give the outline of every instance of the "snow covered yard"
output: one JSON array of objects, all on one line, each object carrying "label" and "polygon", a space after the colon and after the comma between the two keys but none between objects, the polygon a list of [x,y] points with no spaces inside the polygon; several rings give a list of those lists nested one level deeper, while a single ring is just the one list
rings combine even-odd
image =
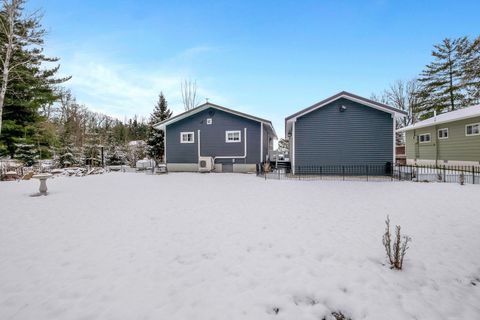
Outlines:
[{"label": "snow covered yard", "polygon": [[[48,181],[50,195],[46,197],[28,197],[38,189],[38,181],[0,182],[0,319],[317,319],[331,319],[331,312],[340,311],[352,319],[480,319],[480,186],[435,183],[310,181],[265,181],[252,175],[232,174],[172,174],[161,176],[126,173],[113,173],[104,175],[79,178],[58,178]],[[393,224],[401,224],[402,230],[413,238],[402,272],[388,269],[381,240],[387,213]]]}]

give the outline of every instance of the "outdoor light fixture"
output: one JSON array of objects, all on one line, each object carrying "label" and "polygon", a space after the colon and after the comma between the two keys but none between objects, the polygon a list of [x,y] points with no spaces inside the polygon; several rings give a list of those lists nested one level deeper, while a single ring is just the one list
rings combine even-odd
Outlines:
[{"label": "outdoor light fixture", "polygon": [[345,112],[347,109],[347,107],[343,105],[341,107],[340,105],[339,111],[341,112]]}]

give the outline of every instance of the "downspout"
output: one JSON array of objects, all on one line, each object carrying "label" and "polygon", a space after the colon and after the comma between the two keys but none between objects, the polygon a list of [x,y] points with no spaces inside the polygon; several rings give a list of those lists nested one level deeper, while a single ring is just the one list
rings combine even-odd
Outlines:
[{"label": "downspout", "polygon": [[198,158],[199,160],[201,156],[200,147],[200,130],[198,130],[197,133],[197,144],[198,154]]},{"label": "downspout", "polygon": [[296,121],[294,121],[292,125],[292,142],[290,148],[291,146],[292,161],[291,165],[293,174],[295,174],[295,127]]},{"label": "downspout", "polygon": [[260,140],[261,140],[260,147],[261,151],[260,149],[260,163],[264,162],[263,161],[263,122],[261,122],[261,129]]},{"label": "downspout", "polygon": [[[214,163],[216,159],[245,159],[247,156],[247,128],[244,128],[244,155],[240,156],[217,156],[213,157],[213,158]],[[198,149],[198,155],[199,159],[201,156],[201,146],[200,131],[199,129],[197,133],[198,139],[198,143],[197,141]]]},{"label": "downspout", "polygon": [[238,159],[246,159],[247,155],[247,128],[244,128],[244,138],[245,136],[244,143],[244,155],[242,156],[219,156],[213,157],[215,162],[216,159],[227,159],[231,158]]},{"label": "downspout", "polygon": [[396,122],[397,120],[394,112],[391,116],[393,120],[392,123],[393,121],[393,157],[392,168],[396,163]]},{"label": "downspout", "polygon": [[166,146],[167,140],[166,142],[167,138],[167,132],[166,127],[165,125],[164,134],[164,156],[163,160],[166,165],[167,161],[167,150]]}]

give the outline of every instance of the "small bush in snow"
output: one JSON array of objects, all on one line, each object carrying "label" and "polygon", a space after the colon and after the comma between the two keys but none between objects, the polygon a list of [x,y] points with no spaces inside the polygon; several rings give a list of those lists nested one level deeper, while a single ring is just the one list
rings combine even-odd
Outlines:
[{"label": "small bush in snow", "polygon": [[462,171],[459,177],[459,181],[460,185],[464,185],[465,183],[465,176],[463,172]]},{"label": "small bush in snow", "polygon": [[404,258],[408,248],[408,243],[411,242],[411,238],[408,236],[401,236],[401,228],[398,224],[396,227],[396,239],[392,244],[390,229],[390,220],[388,215],[385,224],[386,222],[386,227],[385,232],[383,236],[383,244],[385,248],[387,257],[389,261],[391,269],[402,270]]},{"label": "small bush in snow", "polygon": [[331,316],[322,318],[322,320],[352,320],[352,319],[347,317],[340,311],[336,311],[331,313]]}]

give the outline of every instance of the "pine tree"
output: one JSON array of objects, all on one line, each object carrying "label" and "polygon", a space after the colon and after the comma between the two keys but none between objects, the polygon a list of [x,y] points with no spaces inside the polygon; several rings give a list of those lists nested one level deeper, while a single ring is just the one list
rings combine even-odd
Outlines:
[{"label": "pine tree", "polygon": [[469,45],[466,51],[466,56],[464,60],[463,66],[464,70],[464,81],[466,85],[469,94],[473,104],[480,103],[480,36]]},{"label": "pine tree", "polygon": [[64,146],[60,151],[60,156],[59,154],[58,159],[59,165],[63,168],[78,164],[77,163],[77,161],[75,157],[75,152],[73,146],[69,145]]},{"label": "pine tree", "polygon": [[147,138],[148,152],[149,157],[159,161],[163,160],[164,152],[164,132],[160,130],[155,128],[154,125],[171,117],[172,113],[168,108],[167,102],[162,92],[159,94],[159,99],[155,107],[153,112],[150,117],[148,134]]},{"label": "pine tree", "polygon": [[101,157],[100,142],[98,133],[94,132],[89,132],[88,134],[87,132],[86,142],[84,146],[84,150],[83,155],[85,160],[85,164],[87,165],[94,166],[98,166],[100,165],[102,161]]},{"label": "pine tree", "polygon": [[66,81],[70,78],[54,78],[60,66],[50,67],[52,63],[58,62],[59,58],[46,57],[43,52],[45,32],[41,25],[39,15],[24,15],[24,0],[3,0],[0,9],[0,65],[2,72],[0,80],[1,87],[0,92],[0,145],[3,144],[10,156],[14,156],[17,143],[37,143],[41,140],[38,136],[40,130],[34,130],[36,124],[46,119],[39,115],[38,109],[44,105],[50,104],[58,99],[55,89],[57,84]]},{"label": "pine tree", "polygon": [[107,155],[106,164],[110,166],[123,165],[127,164],[127,160],[126,151],[120,146],[112,146],[110,150],[108,151]]},{"label": "pine tree", "polygon": [[289,151],[289,141],[286,139],[283,138],[278,141],[278,151],[282,152],[286,152]]},{"label": "pine tree", "polygon": [[458,109],[467,105],[469,100],[465,84],[463,80],[463,63],[469,43],[468,37],[463,37],[452,40],[447,38],[440,44],[434,45],[434,49],[431,54],[435,59],[432,63],[428,64],[423,71],[418,79],[422,86],[418,96],[423,102],[421,109],[422,117],[428,117],[432,115],[434,111],[441,113]]},{"label": "pine tree", "polygon": [[34,144],[17,143],[19,144],[16,144],[15,158],[24,162],[25,166],[32,166],[35,162],[36,159],[38,159],[38,154]]}]

